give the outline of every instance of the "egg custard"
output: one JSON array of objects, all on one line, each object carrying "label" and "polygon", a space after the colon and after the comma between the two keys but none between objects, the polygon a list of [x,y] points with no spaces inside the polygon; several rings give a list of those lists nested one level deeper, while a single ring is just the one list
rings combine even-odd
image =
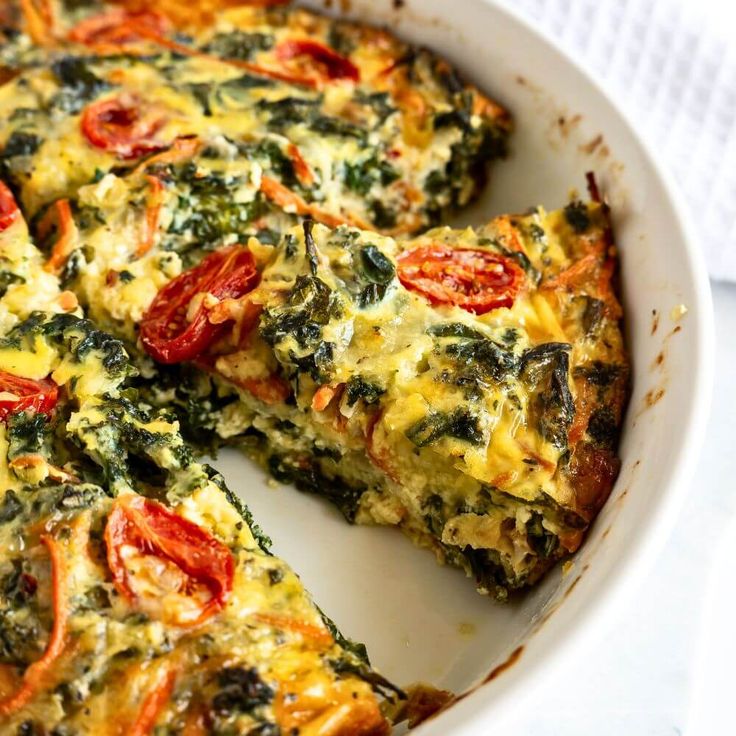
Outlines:
[{"label": "egg custard", "polygon": [[133,370],[122,343],[75,314],[75,305],[50,288],[45,312],[17,310],[20,295],[29,283],[29,263],[36,258],[23,221],[5,185],[0,185],[0,260],[8,287],[0,302],[5,327],[0,338],[0,702],[0,731],[4,734],[195,734],[214,733],[271,735],[296,733],[315,736],[389,733],[374,693],[393,686],[371,670],[363,647],[344,639],[316,606],[288,566],[268,552],[269,542],[215,470],[194,460],[171,413],[145,405],[127,384]]}]

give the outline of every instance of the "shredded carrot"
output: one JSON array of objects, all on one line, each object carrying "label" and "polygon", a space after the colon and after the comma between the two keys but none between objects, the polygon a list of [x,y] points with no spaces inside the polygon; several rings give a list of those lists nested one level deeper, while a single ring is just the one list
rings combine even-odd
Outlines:
[{"label": "shredded carrot", "polygon": [[338,386],[323,385],[315,393],[312,399],[311,408],[317,412],[321,412],[325,410],[333,399],[337,394],[342,384]]},{"label": "shredded carrot", "polygon": [[53,45],[55,38],[55,34],[54,30],[55,22],[50,0],[20,0],[20,7],[25,21],[26,29],[29,35],[36,44],[42,46],[48,46]]},{"label": "shredded carrot", "polygon": [[24,707],[40,687],[45,676],[51,669],[64,651],[69,617],[67,569],[60,544],[51,535],[41,535],[41,542],[46,546],[50,556],[52,568],[52,594],[54,619],[49,641],[42,657],[26,669],[21,687],[11,696],[0,701],[0,714],[7,717]]},{"label": "shredded carrot", "polygon": [[290,143],[287,148],[287,152],[291,161],[297,178],[302,185],[308,187],[312,185],[315,181],[314,176],[309,166],[302,156],[298,148],[294,143]]},{"label": "shredded carrot", "polygon": [[161,712],[168,702],[174,687],[177,674],[176,669],[170,668],[165,670],[154,687],[147,695],[135,721],[127,732],[129,736],[148,736],[152,731]]},{"label": "shredded carrot", "polygon": [[293,618],[283,614],[269,613],[255,613],[254,618],[259,621],[273,627],[293,632],[300,635],[304,638],[310,640],[316,645],[320,647],[330,647],[334,642],[333,637],[327,629],[319,627],[301,620]]},{"label": "shredded carrot", "polygon": [[136,257],[139,258],[147,253],[153,246],[158,226],[160,212],[163,200],[163,195],[164,187],[161,181],[158,177],[151,175],[146,175],[146,180],[150,183],[151,191],[146,207],[145,218],[145,234],[143,239],[139,244],[136,251]]},{"label": "shredded carrot", "polygon": [[201,140],[195,137],[180,137],[175,139],[169,148],[148,158],[139,164],[131,174],[140,174],[153,165],[159,165],[174,164],[191,158],[195,155],[202,145]]},{"label": "shredded carrot", "polygon": [[291,386],[277,375],[272,375],[262,379],[254,379],[256,378],[234,380],[234,383],[248,391],[256,398],[269,405],[283,404],[291,394]]},{"label": "shredded carrot", "polygon": [[542,283],[541,288],[550,289],[570,286],[587,278],[594,270],[598,268],[600,261],[600,254],[596,252],[589,252],[570,266]]},{"label": "shredded carrot", "polygon": [[65,311],[69,312],[77,308],[79,304],[76,295],[71,291],[67,290],[60,293],[57,299],[60,307]]},{"label": "shredded carrot", "polygon": [[344,218],[326,212],[314,205],[308,203],[298,195],[276,180],[269,177],[262,176],[260,190],[265,196],[275,204],[288,212],[290,211],[303,216],[310,216],[315,220],[331,227],[337,227],[341,225],[349,225],[363,229],[371,229],[370,225],[355,218]]},{"label": "shredded carrot", "polygon": [[375,442],[375,429],[382,417],[383,412],[378,410],[369,420],[365,431],[366,441],[366,452],[370,461],[378,468],[384,472],[389,479],[396,483],[400,482],[398,473],[391,463],[387,453],[378,451]]},{"label": "shredded carrot", "polygon": [[57,274],[61,271],[74,248],[74,242],[76,238],[76,226],[72,217],[70,205],[68,199],[61,199],[56,201],[54,206],[57,219],[58,237],[52,249],[50,258],[44,266],[44,270]]}]

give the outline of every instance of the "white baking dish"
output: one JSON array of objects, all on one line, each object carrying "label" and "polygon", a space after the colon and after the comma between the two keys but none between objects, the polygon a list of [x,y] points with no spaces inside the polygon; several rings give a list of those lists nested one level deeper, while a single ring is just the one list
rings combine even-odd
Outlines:
[{"label": "white baking dish", "polygon": [[708,409],[712,369],[712,318],[708,283],[683,207],[631,124],[589,77],[550,43],[508,11],[486,0],[408,0],[401,9],[389,0],[357,0],[347,9],[351,16],[387,24],[401,36],[437,50],[457,64],[472,81],[511,108],[517,125],[511,157],[496,168],[487,194],[460,222],[480,222],[499,212],[520,211],[539,202],[550,209],[565,204],[571,188],[584,189],[584,172],[594,169],[612,207],[616,238],[620,248],[627,337],[633,363],[633,392],[620,446],[623,468],[612,495],[566,575],[556,567],[538,588],[516,603],[500,605],[478,595],[460,572],[438,567],[429,553],[415,549],[400,533],[389,529],[349,527],[327,503],[288,488],[272,489],[260,471],[234,452],[225,452],[216,463],[274,540],[275,551],[291,562],[324,609],[339,622],[346,634],[367,643],[375,665],[398,684],[423,680],[468,696],[416,730],[423,735],[484,734],[524,706],[523,695],[564,656],[584,658],[584,636],[602,630],[626,591],[634,591],[638,579],[666,539],[698,453]]}]

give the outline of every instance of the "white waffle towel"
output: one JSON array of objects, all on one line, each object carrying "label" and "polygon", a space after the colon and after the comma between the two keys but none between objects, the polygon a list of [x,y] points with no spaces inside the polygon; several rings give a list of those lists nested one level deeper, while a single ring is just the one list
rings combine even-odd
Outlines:
[{"label": "white waffle towel", "polygon": [[712,279],[736,281],[736,0],[503,0],[554,39],[596,77],[625,108],[681,188],[690,208]]}]

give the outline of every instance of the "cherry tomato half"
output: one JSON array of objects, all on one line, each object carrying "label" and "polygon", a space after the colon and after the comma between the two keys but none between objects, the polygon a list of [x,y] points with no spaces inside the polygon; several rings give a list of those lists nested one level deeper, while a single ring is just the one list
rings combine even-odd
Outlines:
[{"label": "cherry tomato half", "polygon": [[479,249],[459,249],[439,244],[420,247],[403,253],[398,257],[398,275],[401,282],[406,288],[418,292],[435,304],[449,304],[458,306],[470,312],[481,314],[500,307],[511,307],[524,282],[524,271],[513,259]]},{"label": "cherry tomato half", "polygon": [[[239,244],[211,253],[196,266],[175,278],[159,291],[143,318],[140,327],[140,337],[145,350],[156,360],[162,363],[171,364],[193,359],[199,355],[227,329],[227,324],[213,324],[208,320],[210,308],[206,304],[205,295],[210,294],[220,300],[227,298],[239,298],[256,286],[258,277],[254,259],[249,250]],[[193,315],[188,316],[193,300],[200,294],[200,303]]]},{"label": "cherry tomato half", "polygon": [[166,144],[152,139],[166,121],[160,111],[150,109],[133,95],[122,95],[118,97],[105,99],[88,105],[83,111],[80,122],[82,132],[89,143],[96,147],[115,154],[119,157],[125,159],[137,158],[145,154],[165,148]]},{"label": "cherry tomato half", "polygon": [[0,180],[0,233],[8,228],[20,215],[19,209],[12,193],[8,187]]},{"label": "cherry tomato half", "polygon": [[119,45],[124,45],[162,36],[168,29],[168,24],[164,16],[154,11],[140,11],[136,12],[119,8],[115,8],[90,17],[77,24],[68,35],[70,41],[92,46],[100,44]]},{"label": "cherry tomato half", "polygon": [[319,65],[328,79],[349,79],[356,82],[360,80],[360,74],[358,69],[350,60],[324,45],[315,41],[293,39],[280,42],[275,50],[276,58],[280,61],[287,61],[301,56]]},{"label": "cherry tomato half", "polygon": [[24,411],[48,414],[52,412],[58,400],[58,386],[49,379],[35,380],[19,377],[4,371],[0,371],[0,421],[5,421],[9,415]]},{"label": "cherry tomato half", "polygon": [[233,557],[228,547],[196,524],[180,516],[161,504],[140,496],[130,494],[118,497],[108,518],[104,534],[107,550],[107,559],[116,590],[132,604],[154,618],[185,627],[197,625],[218,612],[226,603],[232,590],[234,571]]}]

